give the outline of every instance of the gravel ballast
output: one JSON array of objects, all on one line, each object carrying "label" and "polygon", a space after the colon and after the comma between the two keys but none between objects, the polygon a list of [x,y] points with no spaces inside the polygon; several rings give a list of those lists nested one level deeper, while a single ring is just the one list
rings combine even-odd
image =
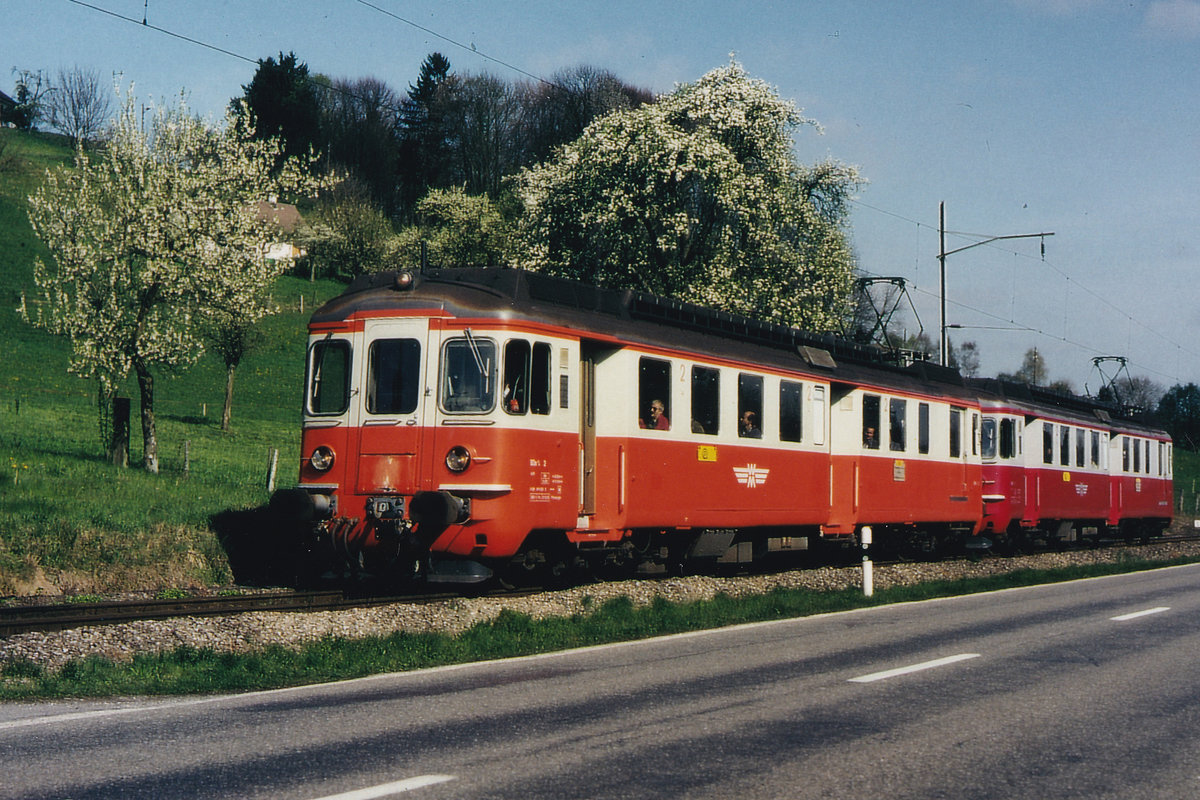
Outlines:
[{"label": "gravel ballast", "polygon": [[[832,591],[861,586],[860,567],[830,567],[737,577],[696,576],[679,578],[601,583],[519,597],[458,598],[426,604],[401,603],[361,609],[299,613],[261,612],[219,617],[187,617],[88,627],[48,633],[26,633],[0,639],[0,664],[23,659],[55,672],[70,660],[98,656],[120,662],[140,654],[168,651],[181,646],[225,652],[252,652],[274,644],[294,649],[325,637],[358,638],[388,635],[397,632],[440,632],[455,635],[481,622],[492,620],[505,608],[536,619],[584,613],[615,597],[626,596],[639,606],[660,597],[675,602],[706,600],[722,593],[734,597],[765,593],[780,588]],[[873,578],[877,589],[935,581],[982,577],[1024,569],[1044,569],[1112,562],[1131,558],[1159,561],[1200,555],[1200,542],[1178,542],[1114,549],[1082,550],[1017,557],[876,565]]]}]

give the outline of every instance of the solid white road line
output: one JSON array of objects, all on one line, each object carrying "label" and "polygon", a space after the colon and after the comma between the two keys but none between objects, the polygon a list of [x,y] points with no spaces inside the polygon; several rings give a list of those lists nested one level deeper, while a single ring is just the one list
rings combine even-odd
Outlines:
[{"label": "solid white road line", "polygon": [[446,775],[425,775],[381,785],[323,797],[316,800],[372,800],[454,780],[456,776]]},{"label": "solid white road line", "polygon": [[981,654],[971,653],[965,653],[956,655],[908,666],[874,673],[849,679],[849,682],[868,683],[943,666],[978,657]]},{"label": "solid white road line", "polygon": [[1111,621],[1126,621],[1145,616],[1164,612],[1171,609],[1168,607],[1158,607],[1113,617],[1112,616]]}]

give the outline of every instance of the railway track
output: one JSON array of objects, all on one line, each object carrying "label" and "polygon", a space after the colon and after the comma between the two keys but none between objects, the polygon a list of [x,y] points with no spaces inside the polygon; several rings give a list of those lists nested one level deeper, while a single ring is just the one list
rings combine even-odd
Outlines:
[{"label": "railway track", "polygon": [[[428,603],[460,597],[461,593],[445,592],[387,596],[352,593],[339,589],[333,590],[268,592],[240,595],[96,602],[92,603],[45,603],[37,605],[0,606],[0,638],[31,632],[48,632],[88,626],[110,625],[135,621],[187,617],[224,616],[258,611],[277,612],[307,612],[351,609],[398,603]],[[1200,540],[1200,534],[1187,533],[1157,537],[1152,543],[1192,542]],[[1101,543],[1080,543],[1077,549],[1118,548],[1136,545],[1114,540]],[[497,590],[480,594],[515,598],[534,593],[540,589]],[[875,561],[878,566],[909,562],[884,559]],[[950,557],[942,560],[981,557],[977,555]]]},{"label": "railway track", "polygon": [[224,616],[259,611],[292,612],[337,610],[401,602],[428,602],[458,595],[440,593],[404,596],[368,596],[352,595],[340,590],[318,591],[284,591],[231,596],[211,596],[165,599],[114,601],[75,604],[65,603],[0,607],[0,638],[35,631],[46,632],[88,626],[108,625],[134,621],[193,616]]}]

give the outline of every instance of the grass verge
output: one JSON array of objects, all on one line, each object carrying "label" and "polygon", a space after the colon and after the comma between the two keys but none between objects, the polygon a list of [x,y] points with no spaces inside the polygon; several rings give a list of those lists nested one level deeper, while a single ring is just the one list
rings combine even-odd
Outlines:
[{"label": "grass verge", "polygon": [[8,662],[0,672],[0,700],[241,692],[348,679],[367,675],[534,654],[726,626],[952,596],[1130,572],[1199,561],[1196,557],[1157,562],[1131,558],[1119,562],[1042,570],[1027,569],[983,578],[932,582],[881,590],[868,600],[857,589],[827,592],[784,590],[735,599],[725,595],[689,603],[674,603],[659,598],[649,605],[635,606],[628,597],[611,600],[590,613],[537,620],[508,611],[459,635],[398,633],[385,637],[354,639],[327,638],[297,650],[274,646],[246,655],[185,647],[155,655],[141,655],[124,664],[93,657],[71,662],[55,673],[27,661]]}]

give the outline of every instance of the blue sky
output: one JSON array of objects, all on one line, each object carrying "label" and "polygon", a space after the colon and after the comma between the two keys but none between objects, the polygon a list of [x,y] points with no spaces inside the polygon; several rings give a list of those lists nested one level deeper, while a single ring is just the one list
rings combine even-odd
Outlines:
[{"label": "blue sky", "polygon": [[[473,2],[466,0],[302,0],[247,2],[157,0],[5,0],[0,42],[7,66],[48,71],[76,65],[113,73],[144,99],[173,99],[186,90],[193,110],[214,117],[254,74],[254,60],[292,50],[314,71],[341,78],[377,77],[401,92],[414,81],[422,59],[434,49],[448,56],[456,72],[491,73],[511,81],[581,64],[607,68],[628,82],[662,93],[737,58],[751,75],[769,83],[823,127],[823,134],[805,128],[797,135],[796,152],[805,163],[829,157],[857,166],[866,180],[852,209],[852,241],[866,274],[906,277],[925,331],[938,338],[938,203],[945,202],[947,229],[980,236],[950,235],[947,251],[986,237],[1054,231],[1042,260],[1038,240],[1008,240],[948,257],[948,315],[953,339],[979,342],[984,374],[1016,370],[1026,349],[1038,347],[1053,376],[1098,389],[1092,356],[1125,355],[1133,372],[1164,385],[1200,380],[1200,43],[1200,0],[989,0],[985,2],[863,2],[852,0],[769,2]],[[223,53],[161,32],[156,27],[229,52]],[[12,75],[0,77],[0,87],[11,90]]]}]

